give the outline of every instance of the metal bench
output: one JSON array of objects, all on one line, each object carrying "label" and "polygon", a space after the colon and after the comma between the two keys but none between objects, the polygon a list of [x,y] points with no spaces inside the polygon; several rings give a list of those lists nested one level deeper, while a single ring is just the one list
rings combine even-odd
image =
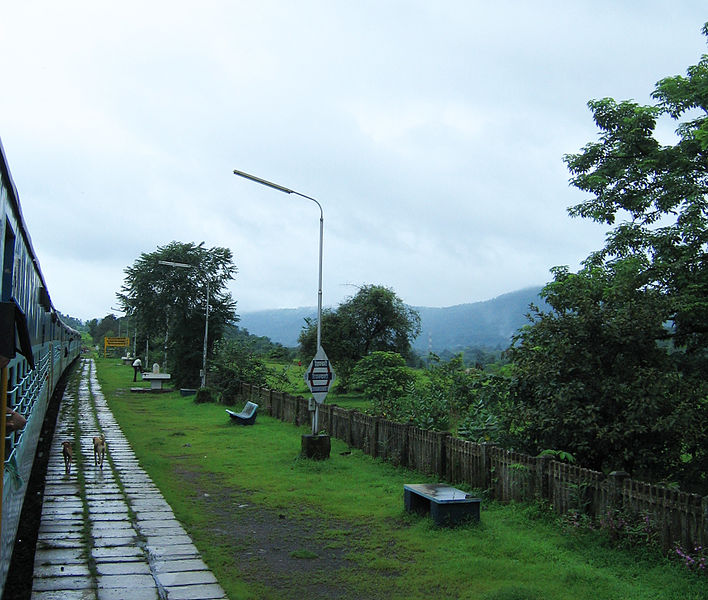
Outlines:
[{"label": "metal bench", "polygon": [[240,413],[236,413],[227,409],[225,410],[231,418],[231,420],[242,425],[253,425],[255,422],[258,405],[252,402],[248,401]]},{"label": "metal bench", "polygon": [[453,526],[468,521],[480,522],[480,511],[481,499],[475,498],[463,491],[452,487],[440,484],[404,484],[404,504],[407,511],[431,516],[436,525],[445,526]]}]

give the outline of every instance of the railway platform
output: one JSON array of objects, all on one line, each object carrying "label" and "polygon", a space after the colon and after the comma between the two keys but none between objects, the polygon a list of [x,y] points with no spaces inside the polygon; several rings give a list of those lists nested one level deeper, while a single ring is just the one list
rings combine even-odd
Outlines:
[{"label": "railway platform", "polygon": [[[66,390],[58,416],[49,461],[35,557],[32,593],[32,600],[79,599],[118,600],[150,600],[227,599],[226,594],[200,556],[191,539],[174,516],[170,507],[149,477],[139,466],[135,456],[106,403],[96,378],[93,360],[84,360],[81,366],[81,378],[77,393]],[[92,437],[101,433],[106,435],[108,450],[102,469],[94,464]],[[74,459],[70,475],[65,474],[61,445],[63,441],[73,441]]]}]

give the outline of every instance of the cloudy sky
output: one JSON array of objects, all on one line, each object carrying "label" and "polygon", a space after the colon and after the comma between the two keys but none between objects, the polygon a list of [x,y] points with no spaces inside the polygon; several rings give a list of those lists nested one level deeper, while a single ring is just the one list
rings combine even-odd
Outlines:
[{"label": "cloudy sky", "polygon": [[383,284],[413,306],[447,306],[481,300],[548,281],[553,265],[575,266],[604,241],[603,227],[568,217],[566,209],[584,197],[569,186],[563,156],[598,138],[586,101],[607,96],[647,103],[657,79],[682,73],[708,50],[700,29],[708,17],[705,1],[597,0],[588,1],[326,0],[199,0],[125,0],[121,2],[25,0],[3,6],[0,33],[3,78],[0,96],[0,135],[34,244],[56,308],[84,320],[110,313],[127,268],[139,255],[175,240],[231,248],[239,271],[231,287],[240,311],[317,305],[319,211],[314,203],[233,176],[233,168],[246,171],[318,199],[324,208],[324,304],[335,306],[363,284]]}]

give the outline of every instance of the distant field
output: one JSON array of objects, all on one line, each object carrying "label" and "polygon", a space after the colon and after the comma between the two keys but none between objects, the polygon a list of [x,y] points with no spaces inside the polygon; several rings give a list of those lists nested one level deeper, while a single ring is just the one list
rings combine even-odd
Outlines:
[{"label": "distant field", "polygon": [[504,505],[483,501],[482,524],[450,529],[434,527],[428,518],[407,515],[403,509],[402,484],[429,480],[422,475],[375,460],[333,439],[331,459],[318,463],[299,458],[301,435],[309,431],[259,414],[253,427],[232,425],[220,404],[198,404],[177,394],[131,394],[132,370],[113,359],[98,360],[98,374],[107,400],[142,465],[158,485],[232,600],[253,599],[429,600],[435,598],[482,600],[708,600],[707,581],[642,548],[632,552],[610,549],[599,535],[564,534],[549,513],[539,506]]},{"label": "distant field", "polygon": [[[290,363],[285,363],[273,361],[266,361],[268,367],[282,373],[286,378],[287,382],[284,385],[279,379],[275,379],[270,383],[274,389],[296,396],[308,397],[310,393],[308,388],[304,379],[304,374],[308,364],[303,361],[301,365],[298,365],[296,360]],[[346,408],[364,411],[371,408],[371,402],[365,397],[359,393],[338,394],[337,389],[338,383],[336,377],[331,389],[326,399],[326,403],[333,404]]]}]

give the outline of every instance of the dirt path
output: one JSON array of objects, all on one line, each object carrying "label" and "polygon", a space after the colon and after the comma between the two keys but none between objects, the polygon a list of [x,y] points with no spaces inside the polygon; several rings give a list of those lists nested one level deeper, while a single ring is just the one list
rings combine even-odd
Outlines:
[{"label": "dirt path", "polygon": [[[249,490],[229,488],[211,478],[180,468],[176,474],[185,481],[185,487],[212,517],[208,526],[209,535],[215,544],[227,546],[233,553],[233,560],[244,580],[263,590],[263,595],[253,596],[258,598],[361,599],[360,589],[356,593],[351,582],[364,579],[374,582],[379,574],[363,568],[349,557],[352,550],[351,541],[369,534],[365,526],[341,521],[324,521],[314,522],[253,504]],[[365,596],[373,600],[378,596]]]}]

